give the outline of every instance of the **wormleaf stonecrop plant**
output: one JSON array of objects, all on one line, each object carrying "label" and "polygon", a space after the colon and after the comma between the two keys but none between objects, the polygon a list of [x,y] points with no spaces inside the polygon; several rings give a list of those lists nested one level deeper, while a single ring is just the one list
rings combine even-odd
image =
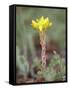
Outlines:
[{"label": "wormleaf stonecrop plant", "polygon": [[42,67],[45,68],[46,68],[46,37],[45,32],[46,32],[48,28],[52,26],[52,22],[50,22],[48,17],[46,18],[45,19],[42,15],[42,17],[38,19],[35,20],[37,21],[32,20],[32,27],[39,32],[40,39],[40,43],[42,50],[41,49],[41,53]]}]

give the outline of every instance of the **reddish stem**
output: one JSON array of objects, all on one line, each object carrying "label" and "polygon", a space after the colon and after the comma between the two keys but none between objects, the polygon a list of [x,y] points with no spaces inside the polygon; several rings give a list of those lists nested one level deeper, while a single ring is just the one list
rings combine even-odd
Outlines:
[{"label": "reddish stem", "polygon": [[46,45],[45,36],[45,32],[43,31],[44,32],[40,32],[40,39],[41,49],[42,47],[41,53],[42,65],[43,68],[46,68]]}]

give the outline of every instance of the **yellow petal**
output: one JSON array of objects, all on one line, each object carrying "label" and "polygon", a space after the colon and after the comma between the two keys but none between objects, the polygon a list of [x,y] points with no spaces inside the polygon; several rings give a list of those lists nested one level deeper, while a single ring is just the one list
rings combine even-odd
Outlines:
[{"label": "yellow petal", "polygon": [[40,18],[40,22],[43,22],[44,21],[44,17],[43,16]]},{"label": "yellow petal", "polygon": [[33,20],[32,21],[32,27],[35,28],[37,27],[37,23]]},{"label": "yellow petal", "polygon": [[42,26],[39,26],[39,31],[42,31]]},{"label": "yellow petal", "polygon": [[45,22],[49,22],[49,18],[47,18],[49,17],[45,18]]},{"label": "yellow petal", "polygon": [[52,26],[52,22],[51,23],[50,21],[49,26]]},{"label": "yellow petal", "polygon": [[36,19],[37,22],[40,20]]},{"label": "yellow petal", "polygon": [[49,22],[48,16],[45,20],[45,24],[48,28]]},{"label": "yellow petal", "polygon": [[32,21],[32,24],[36,23],[33,19]]},{"label": "yellow petal", "polygon": [[44,17],[42,15],[41,19],[44,20]]}]

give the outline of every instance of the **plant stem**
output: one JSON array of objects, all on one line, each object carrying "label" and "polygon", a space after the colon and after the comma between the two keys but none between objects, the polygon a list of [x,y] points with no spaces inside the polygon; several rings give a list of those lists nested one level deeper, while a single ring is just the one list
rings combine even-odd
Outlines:
[{"label": "plant stem", "polygon": [[40,32],[40,38],[41,50],[41,56],[42,62],[42,66],[45,70],[46,66],[46,47],[45,36],[45,32],[43,31],[44,32]]}]

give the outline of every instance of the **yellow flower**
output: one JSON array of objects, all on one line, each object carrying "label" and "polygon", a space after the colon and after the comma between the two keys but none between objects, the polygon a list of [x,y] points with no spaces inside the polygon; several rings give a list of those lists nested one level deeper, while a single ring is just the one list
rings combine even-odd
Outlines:
[{"label": "yellow flower", "polygon": [[49,28],[51,25],[52,27],[52,22],[50,22],[48,17],[44,19],[43,15],[40,19],[36,19],[36,21],[32,20],[32,27],[37,30],[41,32],[44,31],[46,31],[48,27]]}]

